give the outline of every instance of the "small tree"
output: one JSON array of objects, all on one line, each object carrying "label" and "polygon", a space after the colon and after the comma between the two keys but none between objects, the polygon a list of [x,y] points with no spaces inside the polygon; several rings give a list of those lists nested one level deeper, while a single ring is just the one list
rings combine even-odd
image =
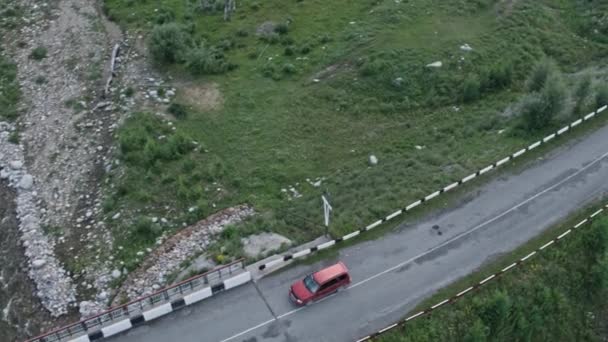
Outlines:
[{"label": "small tree", "polygon": [[541,95],[545,104],[545,110],[551,118],[560,112],[564,107],[565,101],[567,94],[566,89],[562,80],[559,76],[555,75],[547,79],[546,83],[541,92]]},{"label": "small tree", "polygon": [[547,80],[553,75],[557,73],[557,68],[555,64],[552,60],[545,58],[536,64],[531,73],[528,79],[527,84],[528,91],[532,92],[539,91],[544,87]]},{"label": "small tree", "polygon": [[550,112],[545,111],[546,107],[542,97],[538,93],[534,93],[527,96],[524,100],[522,106],[522,116],[525,123],[527,129],[531,131],[540,129],[544,127],[549,124],[552,119]]},{"label": "small tree", "polygon": [[166,64],[181,62],[185,52],[191,44],[190,36],[186,34],[181,26],[175,23],[168,23],[153,27],[149,44],[150,51],[154,60],[159,63]]},{"label": "small tree", "polygon": [[476,76],[472,76],[467,78],[463,84],[462,93],[462,100],[465,102],[472,102],[478,100],[480,96],[480,81]]}]

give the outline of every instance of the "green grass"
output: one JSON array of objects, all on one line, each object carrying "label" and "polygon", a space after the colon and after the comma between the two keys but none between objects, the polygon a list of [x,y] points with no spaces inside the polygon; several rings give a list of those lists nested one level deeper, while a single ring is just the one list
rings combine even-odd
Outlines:
[{"label": "green grass", "polygon": [[[225,23],[219,13],[199,13],[184,1],[129,1],[105,0],[105,12],[126,27],[150,31],[158,22],[172,18],[186,27],[192,39],[221,50],[226,61],[237,66],[234,70],[193,80],[199,84],[217,84],[224,102],[219,108],[201,110],[194,106],[182,107],[171,126],[153,114],[139,113],[132,116],[118,132],[124,169],[110,175],[108,217],[121,210],[123,223],[113,227],[119,243],[134,246],[133,251],[154,242],[149,236],[140,236],[128,227],[141,216],[172,217],[172,223],[162,228],[167,234],[222,208],[241,203],[253,204],[259,215],[236,229],[238,233],[226,240],[237,254],[239,237],[261,231],[274,231],[302,243],[323,233],[320,195],[327,190],[333,206],[331,233],[338,236],[367,224],[531,142],[570,118],[567,112],[545,129],[530,134],[517,131],[521,118],[500,115],[509,106],[525,96],[524,81],[535,62],[546,56],[554,58],[564,72],[570,73],[601,64],[608,52],[606,41],[586,27],[600,13],[597,2],[571,0],[549,1],[518,1],[510,12],[495,1],[451,0],[378,1],[264,1],[255,6],[248,2],[241,3],[231,21]],[[265,41],[256,36],[257,26],[270,19],[278,24],[289,22],[287,33]],[[177,78],[192,79],[181,62],[160,67]],[[163,154],[174,148],[177,140],[197,142],[169,158]],[[294,185],[303,197],[291,199],[283,191]],[[122,140],[135,139],[136,151],[122,150]],[[325,178],[321,187],[310,186],[305,179]],[[366,162],[370,154],[378,156],[379,164],[371,168]],[[440,60],[444,67],[431,70],[424,65]],[[572,90],[579,80],[574,75],[565,81]],[[470,78],[478,79],[479,87],[470,94]],[[475,50],[463,53],[459,46],[467,42]],[[606,77],[605,70],[594,76],[593,84]]]},{"label": "green grass", "polygon": [[[496,341],[576,340],[599,341],[605,328],[606,300],[608,293],[607,275],[608,219],[602,217],[590,226],[585,226],[557,244],[538,254],[526,264],[506,273],[474,293],[466,296],[454,303],[434,311],[428,317],[417,319],[375,340],[384,342],[405,341]],[[456,293],[504,267],[548,241],[593,211],[589,211],[569,219],[513,252],[486,266],[480,271],[449,286],[419,305],[414,311],[425,309],[439,301]]]},{"label": "green grass", "polygon": [[21,94],[16,77],[17,70],[15,64],[0,54],[0,108],[3,108],[0,112],[0,120],[13,120],[17,118],[18,114],[18,110],[17,105],[20,99]]}]

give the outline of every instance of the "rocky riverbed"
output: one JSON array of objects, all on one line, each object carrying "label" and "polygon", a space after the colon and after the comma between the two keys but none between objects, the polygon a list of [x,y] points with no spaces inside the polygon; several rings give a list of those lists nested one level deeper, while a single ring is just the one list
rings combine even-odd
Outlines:
[{"label": "rocky riverbed", "polygon": [[17,341],[38,333],[42,327],[50,327],[49,322],[51,318],[34,294],[36,290],[28,277],[28,263],[20,243],[20,237],[15,202],[16,192],[8,186],[8,181],[0,181],[0,341]]}]

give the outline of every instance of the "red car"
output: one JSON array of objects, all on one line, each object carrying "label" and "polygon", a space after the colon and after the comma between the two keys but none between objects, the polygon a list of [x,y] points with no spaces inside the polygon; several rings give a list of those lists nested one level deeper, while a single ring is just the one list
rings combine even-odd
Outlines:
[{"label": "red car", "polygon": [[303,279],[296,282],[291,286],[289,293],[290,300],[299,306],[305,305],[311,302],[322,298],[337,291],[341,288],[346,287],[352,280],[344,263],[339,262],[338,263],[316,272],[308,275]]}]

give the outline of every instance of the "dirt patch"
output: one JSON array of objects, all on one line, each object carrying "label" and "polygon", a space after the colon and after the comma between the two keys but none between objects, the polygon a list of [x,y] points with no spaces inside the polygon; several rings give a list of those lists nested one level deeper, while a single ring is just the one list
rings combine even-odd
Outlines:
[{"label": "dirt patch", "polygon": [[223,98],[217,83],[206,83],[202,84],[189,83],[185,84],[179,84],[177,96],[179,101],[191,106],[200,111],[210,111],[220,109],[223,103]]}]

